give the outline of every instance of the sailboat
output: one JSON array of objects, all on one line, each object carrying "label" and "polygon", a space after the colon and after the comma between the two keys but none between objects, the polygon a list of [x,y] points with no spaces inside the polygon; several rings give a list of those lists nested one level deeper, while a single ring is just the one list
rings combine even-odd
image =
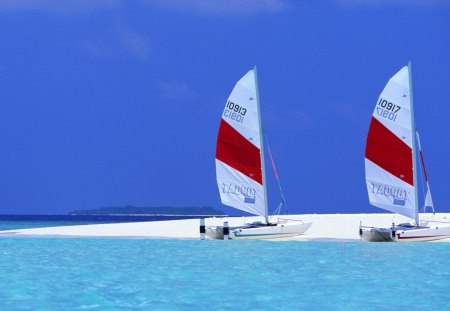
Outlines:
[{"label": "sailboat", "polygon": [[[264,220],[229,229],[230,239],[268,239],[299,235],[305,233],[311,225],[300,220],[276,219],[269,219],[266,180],[266,172],[264,158],[264,143],[261,119],[256,66],[239,80],[232,91],[225,105],[220,124],[216,148],[216,178],[222,204],[259,216],[262,216]],[[208,227],[205,234],[212,238],[223,239],[222,227]]]},{"label": "sailboat", "polygon": [[419,210],[416,151],[416,142],[418,142],[420,156],[427,187],[427,193],[425,197],[425,206],[429,206],[434,210],[418,133],[415,126],[412,85],[411,62],[393,76],[387,83],[378,100],[373,113],[366,142],[365,161],[365,168],[366,182],[369,200],[372,205],[388,211],[402,215],[412,219],[411,223],[394,224],[389,228],[365,227],[361,225],[359,231],[361,238],[370,241],[426,241],[443,239],[450,237],[450,226],[429,226],[428,222],[420,219]]}]

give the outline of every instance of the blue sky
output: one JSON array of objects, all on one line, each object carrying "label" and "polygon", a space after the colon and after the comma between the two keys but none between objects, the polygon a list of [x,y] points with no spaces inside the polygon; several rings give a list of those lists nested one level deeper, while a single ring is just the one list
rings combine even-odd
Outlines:
[{"label": "blue sky", "polygon": [[[364,158],[365,138],[376,100],[389,78],[412,60],[416,121],[419,129],[434,201],[438,211],[449,212],[450,166],[450,3],[437,0],[209,0],[88,0],[0,0],[0,139],[2,147],[0,155],[0,213],[14,214],[37,213],[61,214],[72,210],[131,204],[141,206],[165,205],[176,206],[208,205],[222,208],[215,180],[214,162],[215,142],[221,114],[226,100],[237,80],[257,64],[263,120],[291,213],[325,213],[376,212],[381,211],[369,205],[364,180]],[[268,166],[270,209],[276,208],[279,198],[276,185]]]}]

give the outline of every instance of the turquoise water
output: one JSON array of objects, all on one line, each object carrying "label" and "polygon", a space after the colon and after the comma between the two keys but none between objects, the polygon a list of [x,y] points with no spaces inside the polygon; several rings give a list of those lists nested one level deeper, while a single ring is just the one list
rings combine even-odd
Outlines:
[{"label": "turquoise water", "polygon": [[0,231],[6,230],[47,227],[62,226],[66,226],[109,223],[132,222],[170,220],[195,218],[195,216],[165,215],[166,216],[156,215],[79,215],[0,215]]},{"label": "turquoise water", "polygon": [[450,243],[367,243],[232,241],[166,240],[89,238],[25,238],[1,237],[0,242],[0,296],[1,310],[282,310],[392,310],[404,308],[438,310],[450,309]]}]

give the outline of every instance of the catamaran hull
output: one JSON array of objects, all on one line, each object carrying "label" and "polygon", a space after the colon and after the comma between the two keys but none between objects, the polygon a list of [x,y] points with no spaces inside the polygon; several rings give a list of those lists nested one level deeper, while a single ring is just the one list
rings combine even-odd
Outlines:
[{"label": "catamaran hull", "polygon": [[441,227],[432,227],[420,229],[407,230],[405,231],[400,230],[396,231],[395,236],[396,241],[399,242],[425,241],[430,241],[439,240],[443,239],[450,238],[450,226],[445,226]]},{"label": "catamaran hull", "polygon": [[275,226],[267,226],[252,228],[244,228],[232,230],[230,233],[230,237],[233,239],[273,239],[282,238],[300,235],[305,233],[310,227],[312,223],[293,223],[291,224],[287,223],[282,224],[278,224]]},{"label": "catamaran hull", "polygon": [[207,227],[205,232],[206,236],[210,238],[211,239],[217,239],[222,240],[224,239],[223,228],[224,227],[218,226],[216,227]]},{"label": "catamaran hull", "polygon": [[421,242],[438,240],[450,238],[450,226],[444,226],[442,227],[402,228],[371,228],[360,228],[360,237],[365,240],[372,242]]},{"label": "catamaran hull", "polygon": [[[229,239],[273,239],[282,238],[300,235],[305,233],[310,227],[312,223],[285,223],[281,224],[248,228],[244,227],[236,228],[230,228],[230,232]],[[206,236],[212,239],[224,239],[223,231],[223,227],[219,226],[217,227],[210,227],[206,229]]]},{"label": "catamaran hull", "polygon": [[392,242],[394,241],[394,237],[392,235],[392,229],[390,228],[360,228],[360,237],[365,240],[371,242]]}]

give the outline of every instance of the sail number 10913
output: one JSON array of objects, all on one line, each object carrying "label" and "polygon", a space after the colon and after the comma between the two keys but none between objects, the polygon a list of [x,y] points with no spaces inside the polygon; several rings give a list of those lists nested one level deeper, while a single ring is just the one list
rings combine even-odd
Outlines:
[{"label": "sail number 10913", "polygon": [[239,105],[232,102],[233,101],[228,101],[225,107],[224,114],[223,112],[224,117],[226,117],[239,123],[243,123],[244,117],[247,111],[247,109]]},{"label": "sail number 10913", "polygon": [[247,110],[247,109],[230,101],[228,101],[226,107],[227,108],[242,115],[243,117],[246,114]]}]

